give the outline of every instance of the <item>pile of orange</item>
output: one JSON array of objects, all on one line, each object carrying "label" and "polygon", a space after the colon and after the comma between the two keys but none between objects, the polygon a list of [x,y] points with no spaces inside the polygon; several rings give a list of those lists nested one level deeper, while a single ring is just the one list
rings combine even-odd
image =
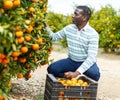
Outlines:
[{"label": "pile of orange", "polygon": [[[65,89],[68,89],[72,86],[80,86],[81,88],[80,87],[81,91],[83,89],[87,89],[85,88],[89,86],[89,82],[87,82],[81,79],[77,79],[75,78],[69,79],[59,78],[57,79],[59,83],[60,82],[64,87],[65,85]],[[90,96],[88,94],[87,97],[85,97],[85,99],[84,98],[84,97],[80,98],[73,98],[72,96],[72,98],[66,95],[65,94],[66,91],[63,89],[64,90],[60,90],[58,96],[58,100],[84,100],[90,100]],[[83,88],[82,89],[82,87],[83,87]]]},{"label": "pile of orange", "polygon": [[85,87],[89,86],[89,83],[81,79],[77,79],[75,78],[69,79],[59,78],[57,79],[59,83],[60,82],[63,86],[81,86]]}]

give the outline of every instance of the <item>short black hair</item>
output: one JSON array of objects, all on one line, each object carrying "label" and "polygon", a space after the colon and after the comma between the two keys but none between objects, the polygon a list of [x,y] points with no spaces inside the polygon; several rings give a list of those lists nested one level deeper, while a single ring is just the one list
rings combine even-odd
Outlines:
[{"label": "short black hair", "polygon": [[87,20],[89,20],[91,16],[91,12],[92,13],[90,8],[87,6],[80,6],[82,5],[76,7],[79,9],[82,9],[83,11],[83,13],[86,17],[87,15]]}]

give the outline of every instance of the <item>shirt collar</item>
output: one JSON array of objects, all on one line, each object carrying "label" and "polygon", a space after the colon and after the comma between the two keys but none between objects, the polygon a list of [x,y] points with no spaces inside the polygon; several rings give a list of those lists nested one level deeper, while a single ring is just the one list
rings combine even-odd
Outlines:
[{"label": "shirt collar", "polygon": [[[89,21],[88,23],[79,31],[84,31],[88,28],[89,24]],[[75,24],[75,28],[78,30],[77,26]]]},{"label": "shirt collar", "polygon": [[81,30],[84,31],[88,28],[89,24],[88,22]]}]

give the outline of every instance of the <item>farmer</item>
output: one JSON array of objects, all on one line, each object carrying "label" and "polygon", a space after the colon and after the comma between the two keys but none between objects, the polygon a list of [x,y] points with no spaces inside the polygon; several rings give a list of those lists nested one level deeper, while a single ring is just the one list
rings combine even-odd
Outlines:
[{"label": "farmer", "polygon": [[85,6],[77,6],[72,17],[72,20],[73,24],[68,25],[61,30],[55,33],[54,34],[48,26],[47,29],[47,30],[50,34],[50,36],[54,42],[55,41],[65,38],[66,38],[68,47],[68,57],[57,61],[52,63],[47,69],[48,73],[50,73],[57,77],[68,78],[68,79],[75,78],[79,75],[83,74],[96,81],[98,81],[100,77],[100,74],[99,69],[96,63],[96,56],[98,52],[99,39],[98,34],[89,24],[88,22],[91,16],[91,11],[89,7]]}]

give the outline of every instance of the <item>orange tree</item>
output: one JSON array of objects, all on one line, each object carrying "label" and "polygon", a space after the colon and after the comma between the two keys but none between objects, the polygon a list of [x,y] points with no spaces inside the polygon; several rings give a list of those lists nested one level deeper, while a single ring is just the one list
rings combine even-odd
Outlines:
[{"label": "orange tree", "polygon": [[46,25],[45,26],[45,21],[47,6],[47,0],[0,0],[0,100],[6,100],[10,90],[11,84],[11,78],[13,77],[29,79],[31,77],[30,72],[35,70],[37,67],[48,63],[49,62],[48,58],[51,51],[52,45],[49,35],[45,29]]}]

